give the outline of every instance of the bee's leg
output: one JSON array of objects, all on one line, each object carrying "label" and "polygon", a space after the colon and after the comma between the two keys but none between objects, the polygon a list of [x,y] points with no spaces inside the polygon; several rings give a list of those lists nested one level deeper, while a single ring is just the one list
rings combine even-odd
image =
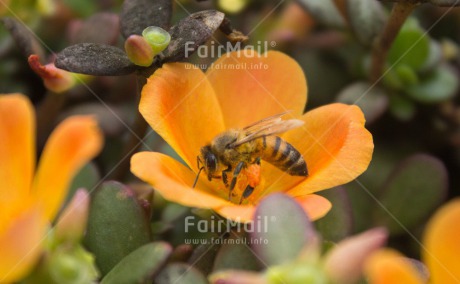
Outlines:
[{"label": "bee's leg", "polygon": [[254,187],[253,187],[249,185],[248,184],[242,195],[240,199],[240,200],[239,204],[241,204],[243,200],[250,196],[254,190]]},{"label": "bee's leg", "polygon": [[261,163],[261,157],[257,157],[254,162],[255,164],[260,165]]},{"label": "bee's leg", "polygon": [[231,199],[231,193],[234,188],[236,184],[237,178],[241,171],[245,165],[245,162],[241,161],[242,162],[239,162],[235,168],[234,173],[233,171],[233,176],[230,184],[229,191],[229,202]]},{"label": "bee's leg", "polygon": [[222,171],[222,178],[225,186],[227,187],[229,186],[228,181],[228,174],[232,169],[233,168],[229,165],[226,169]]}]

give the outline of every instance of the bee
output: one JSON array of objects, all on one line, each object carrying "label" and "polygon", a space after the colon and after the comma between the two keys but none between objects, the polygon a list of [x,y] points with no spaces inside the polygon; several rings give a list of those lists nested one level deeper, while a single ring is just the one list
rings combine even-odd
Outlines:
[{"label": "bee", "polygon": [[[260,164],[262,159],[281,170],[293,176],[308,176],[307,164],[304,159],[297,149],[287,142],[276,135],[301,126],[303,121],[296,119],[281,120],[281,117],[289,112],[284,112],[266,118],[241,129],[231,129],[216,136],[211,142],[200,149],[200,153],[197,157],[198,172],[193,187],[197,184],[200,173],[204,170],[210,182],[213,178],[222,179],[225,186],[229,191],[229,201],[231,200],[232,192],[235,187],[239,174],[244,170],[252,174],[247,186],[244,191],[240,199],[240,203],[251,195],[261,179],[254,175],[260,174]],[[231,181],[229,183],[228,176],[233,172]]]}]

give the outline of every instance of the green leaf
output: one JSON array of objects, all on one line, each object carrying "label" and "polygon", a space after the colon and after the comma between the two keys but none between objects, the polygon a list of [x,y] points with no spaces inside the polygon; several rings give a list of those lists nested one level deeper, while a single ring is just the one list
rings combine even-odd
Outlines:
[{"label": "green leaf", "polygon": [[207,284],[208,282],[206,278],[197,270],[191,266],[186,264],[178,263],[174,263],[169,265],[164,269],[161,272],[155,279],[155,284],[177,284],[179,283],[184,284]]},{"label": "green leaf", "polygon": [[451,68],[446,65],[441,65],[434,69],[431,73],[427,78],[418,84],[408,87],[406,90],[409,96],[418,101],[424,103],[436,103],[441,102],[453,97],[456,93],[458,89],[459,85],[458,80],[458,75]]},{"label": "green leaf", "polygon": [[318,231],[324,240],[337,242],[352,234],[353,219],[350,202],[346,190],[341,187],[331,189],[318,193],[322,196],[328,199],[332,203],[332,207],[328,214],[314,223]]},{"label": "green leaf", "polygon": [[252,241],[252,246],[260,258],[268,265],[277,265],[294,260],[305,245],[313,238],[315,238],[315,233],[312,225],[302,207],[293,199],[284,194],[276,193],[270,195],[262,200],[256,210],[254,220],[254,232],[251,233]]},{"label": "green leaf", "polygon": [[138,202],[136,196],[132,190],[120,183],[116,182],[106,182],[96,191],[92,199],[85,241],[86,246],[96,257],[96,262],[103,276],[107,273],[122,259],[130,253],[141,246],[150,242],[151,236],[149,221],[143,209]]},{"label": "green leaf", "polygon": [[423,72],[427,72],[432,70],[438,66],[441,62],[443,59],[443,49],[438,41],[432,39],[430,42],[429,55],[423,66],[421,67],[420,71]]},{"label": "green leaf", "polygon": [[442,162],[435,157],[423,154],[418,154],[408,158],[402,162],[393,171],[383,188],[379,199],[382,206],[374,206],[373,215],[377,226],[378,225],[386,226],[392,234],[399,234],[422,223],[442,200],[446,196],[448,182],[446,169]]},{"label": "green leaf", "polygon": [[92,0],[63,0],[64,4],[68,6],[71,10],[75,12],[80,16],[84,18],[88,17],[95,13],[97,9],[97,2],[96,2]]},{"label": "green leaf", "polygon": [[375,0],[348,0],[346,2],[348,15],[350,15],[349,19],[350,25],[353,31],[360,42],[367,45],[371,45],[376,37],[379,35],[382,30],[385,23],[386,18],[384,9],[381,3]]},{"label": "green leaf", "polygon": [[397,75],[401,81],[405,86],[411,86],[416,85],[419,81],[419,79],[417,73],[410,67],[407,65],[401,64],[395,67],[395,71]]},{"label": "green leaf", "polygon": [[403,27],[396,38],[388,54],[388,60],[391,65],[407,65],[416,70],[422,67],[429,58],[430,46],[430,39],[420,27],[413,21],[408,21]]},{"label": "green leaf", "polygon": [[354,232],[360,232],[368,229],[374,226],[372,218],[369,217],[369,212],[372,212],[376,206],[378,206],[375,199],[383,185],[394,168],[394,165],[398,163],[405,150],[400,148],[396,149],[392,148],[376,147],[373,154],[372,161],[366,171],[358,179],[343,186],[347,191],[353,213],[353,226]]},{"label": "green leaf", "polygon": [[67,204],[72,198],[74,194],[78,189],[83,188],[87,189],[88,191],[92,191],[98,184],[101,179],[100,174],[97,168],[94,163],[90,162],[83,167],[77,174],[74,178],[70,187],[69,192],[67,196],[65,204]]},{"label": "green leaf", "polygon": [[252,249],[248,245],[248,240],[246,236],[241,236],[234,234],[232,234],[221,247],[217,255],[214,263],[213,272],[220,271],[218,270],[234,269],[238,270],[239,269],[249,271],[247,270],[252,270],[256,271],[260,268],[260,264]]},{"label": "green leaf", "polygon": [[297,0],[309,13],[311,15],[320,23],[332,27],[337,28],[341,28],[345,27],[345,21],[339,11],[336,7],[332,0]]},{"label": "green leaf", "polygon": [[376,120],[382,115],[384,114],[388,107],[388,98],[385,92],[381,89],[377,87],[373,86],[366,82],[357,82],[348,86],[341,91],[337,97],[337,102],[342,102],[348,104],[355,104],[361,108],[365,116],[367,123],[371,123]]},{"label": "green leaf", "polygon": [[205,243],[198,246],[193,252],[188,262],[190,264],[195,268],[202,272],[203,274],[207,275],[211,272],[214,261],[219,250],[221,246],[220,244],[215,244],[210,241]]},{"label": "green leaf", "polygon": [[172,251],[171,245],[163,242],[158,242],[156,243],[151,243],[143,246],[137,249],[121,260],[102,280],[101,284],[114,284],[137,283],[151,283],[154,277],[165,263]]}]

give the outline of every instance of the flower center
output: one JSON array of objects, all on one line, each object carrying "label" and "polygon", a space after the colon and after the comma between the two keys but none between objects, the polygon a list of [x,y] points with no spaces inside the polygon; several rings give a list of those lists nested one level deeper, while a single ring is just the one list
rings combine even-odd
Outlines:
[{"label": "flower center", "polygon": [[[252,164],[242,170],[238,176],[236,184],[231,193],[230,201],[235,204],[255,204],[264,188],[265,183],[264,179],[261,175],[261,170],[260,165]],[[225,193],[225,195],[228,199],[229,187],[225,187],[225,186],[221,180],[219,180],[218,191]],[[228,177],[229,184],[230,184],[234,174],[229,174]]]}]

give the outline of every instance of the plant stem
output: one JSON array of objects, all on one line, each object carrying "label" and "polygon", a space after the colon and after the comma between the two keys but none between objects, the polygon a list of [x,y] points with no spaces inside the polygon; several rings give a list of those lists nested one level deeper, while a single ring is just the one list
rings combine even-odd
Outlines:
[{"label": "plant stem", "polygon": [[[136,115],[135,120],[130,133],[131,134],[128,140],[124,146],[121,157],[124,159],[117,168],[111,176],[111,179],[122,180],[126,175],[129,171],[130,165],[130,158],[138,149],[142,144],[140,139],[143,139],[148,128],[148,124],[138,110],[136,110]],[[146,78],[142,76],[138,75],[137,78],[138,97],[138,101],[136,105],[138,106],[140,101],[141,93],[142,88],[146,82]]]},{"label": "plant stem", "polygon": [[389,50],[392,45],[402,26],[406,20],[413,10],[418,4],[413,1],[407,1],[405,2],[401,2],[395,3],[391,12],[388,20],[381,35],[377,38],[374,44],[372,52],[372,58],[370,78],[371,83],[377,83],[381,78]]},{"label": "plant stem", "polygon": [[57,118],[61,110],[65,104],[67,99],[68,94],[64,93],[58,94],[48,91],[45,95],[43,100],[37,109],[37,141],[40,149],[43,147],[45,143],[55,124]]}]

